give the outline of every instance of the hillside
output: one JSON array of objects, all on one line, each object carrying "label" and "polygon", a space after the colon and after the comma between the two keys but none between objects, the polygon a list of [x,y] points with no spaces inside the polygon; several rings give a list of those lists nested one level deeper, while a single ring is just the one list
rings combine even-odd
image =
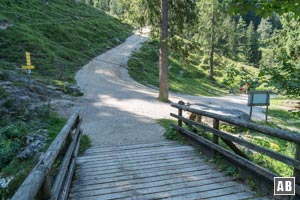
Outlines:
[{"label": "hillside", "polygon": [[74,72],[82,65],[95,56],[120,43],[131,34],[131,27],[122,23],[116,19],[92,7],[74,0],[55,0],[51,1],[31,0],[22,1],[12,0],[2,0],[0,6],[0,69],[16,69],[25,64],[25,51],[31,52],[31,58],[32,62],[37,68],[33,71],[46,78],[54,79],[71,82],[74,81]]},{"label": "hillside", "polygon": [[[118,20],[88,5],[72,0],[27,0],[23,1],[11,0],[1,0],[0,7],[0,124],[0,199],[6,199],[11,196],[35,164],[40,154],[36,152],[45,150],[63,126],[66,120],[59,117],[53,111],[60,100],[64,102],[66,98],[70,98],[65,93],[76,95],[81,95],[81,91],[75,85],[75,71],[94,57],[111,48],[121,43],[132,33],[132,27],[122,23]],[[25,63],[25,51],[29,51],[31,55],[31,63],[37,67],[32,72],[32,84],[28,84],[26,74],[20,69]],[[82,143],[89,144],[88,139]]]},{"label": "hillside", "polygon": [[[169,58],[169,89],[172,91],[187,94],[205,96],[219,96],[227,94],[230,90],[234,93],[240,93],[239,88],[247,82],[251,84],[252,89],[262,87],[257,79],[258,69],[249,65],[242,63],[240,63],[220,55],[216,54],[215,57],[215,75],[213,79],[209,78],[209,57],[201,52],[189,54],[186,58],[182,58],[178,51],[170,49]],[[140,50],[135,52],[132,57],[128,62],[128,70],[131,77],[137,81],[145,85],[159,87],[159,70],[158,66],[159,60],[159,45],[157,40],[152,40],[146,42]]]}]

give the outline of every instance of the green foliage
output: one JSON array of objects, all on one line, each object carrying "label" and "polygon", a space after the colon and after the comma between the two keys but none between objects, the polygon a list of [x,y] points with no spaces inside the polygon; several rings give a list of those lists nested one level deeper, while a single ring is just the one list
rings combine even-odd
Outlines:
[{"label": "green foliage", "polygon": [[[171,91],[184,93],[198,95],[204,95],[208,96],[219,95],[224,94],[223,86],[217,82],[213,81],[209,79],[207,74],[200,68],[192,62],[198,63],[196,59],[191,57],[190,62],[181,58],[176,52],[172,51],[169,57],[169,87]],[[158,43],[155,41],[151,41],[145,43],[143,47],[137,52],[133,53],[132,58],[128,62],[128,69],[130,76],[139,82],[146,85],[158,87],[158,76],[159,72],[158,63]]]},{"label": "green foliage", "polygon": [[170,125],[171,124],[176,124],[177,121],[168,119],[161,119],[157,120],[157,121],[159,125],[160,124],[163,128],[164,126],[165,131],[164,132],[164,137],[168,140],[172,140],[177,141],[183,143],[184,141],[184,140],[183,136]]},{"label": "green foliage", "polygon": [[255,65],[256,66],[258,65],[260,60],[261,60],[261,51],[259,50],[259,46],[258,35],[256,31],[255,30],[252,20],[248,27],[246,34],[247,41],[246,42],[246,58],[247,62]]},{"label": "green foliage", "polygon": [[9,94],[4,90],[2,86],[0,86],[0,98],[4,98],[9,96]]},{"label": "green foliage", "polygon": [[282,18],[282,30],[278,31],[273,38],[270,39],[268,46],[272,51],[265,51],[267,59],[262,63],[261,69],[260,76],[264,77],[266,83],[277,88],[278,92],[289,96],[296,97],[300,96],[300,73],[294,73],[300,71],[300,47],[298,42],[300,39],[299,31],[300,32],[299,20],[294,19],[291,15],[284,15]]},{"label": "green foliage", "polygon": [[269,20],[271,19],[262,19],[257,29],[258,34],[260,35],[260,39],[263,40],[269,39],[271,36],[273,32],[272,25],[272,24]]},{"label": "green foliage", "polygon": [[0,31],[0,68],[12,69],[25,64],[25,51],[31,52],[31,63],[37,67],[33,72],[47,78],[74,82],[74,74],[77,69],[95,56],[118,44],[116,38],[122,41],[131,34],[131,28],[123,24],[118,20],[98,10],[84,4],[75,2],[72,0],[65,0],[43,1],[35,0],[29,1],[3,0],[0,5],[0,23],[4,20],[11,24],[8,28]]},{"label": "green foliage", "polygon": [[299,1],[297,0],[291,0],[287,1],[277,0],[268,1],[262,0],[253,0],[249,1],[241,0],[224,0],[223,3],[229,11],[230,12],[235,14],[242,13],[246,13],[250,11],[254,11],[257,15],[265,17],[267,17],[273,14],[274,12],[279,14],[283,14],[288,12],[292,12],[296,16],[300,16],[299,5]]},{"label": "green foliage", "polygon": [[83,134],[81,138],[79,150],[79,154],[83,154],[86,150],[92,146],[91,140],[88,135],[84,134]]}]

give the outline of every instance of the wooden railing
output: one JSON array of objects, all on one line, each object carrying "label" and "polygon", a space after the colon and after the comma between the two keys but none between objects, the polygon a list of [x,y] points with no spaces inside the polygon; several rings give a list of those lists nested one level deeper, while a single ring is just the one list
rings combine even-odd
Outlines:
[{"label": "wooden railing", "polygon": [[[171,113],[170,115],[178,120],[178,125],[173,125],[177,130],[185,136],[203,146],[221,154],[242,167],[248,169],[272,182],[274,177],[280,176],[256,164],[247,158],[247,156],[236,144],[255,151],[264,155],[293,167],[296,184],[295,190],[297,195],[300,195],[300,145],[300,133],[295,133],[277,129],[255,123],[234,118],[230,118],[225,116],[193,108],[187,106],[181,101],[177,104],[172,102],[171,106],[178,109],[178,114]],[[296,148],[295,154],[295,158],[292,158],[269,149],[250,142],[244,139],[240,138],[219,130],[219,125],[221,121],[230,124],[251,130],[287,141],[294,143]],[[205,116],[213,119],[213,127],[209,126],[203,123],[196,122],[182,116],[183,110],[202,116]],[[201,136],[193,131],[197,126],[205,131],[213,134],[212,141]],[[225,148],[219,145],[219,139],[221,139],[231,150]],[[182,127],[183,122],[192,128],[192,131]]]},{"label": "wooden railing", "polygon": [[[51,144],[45,153],[41,157],[38,163],[27,177],[22,184],[18,189],[12,198],[12,200],[24,200],[43,199],[60,200],[67,199],[69,189],[72,178],[74,173],[75,165],[75,159],[77,155],[80,143],[82,133],[82,129],[80,127],[82,120],[79,115],[79,111],[76,111],[69,119],[66,124]],[[63,156],[60,167],[56,176],[55,180],[51,184],[50,173],[54,163],[60,155],[64,155]]]}]

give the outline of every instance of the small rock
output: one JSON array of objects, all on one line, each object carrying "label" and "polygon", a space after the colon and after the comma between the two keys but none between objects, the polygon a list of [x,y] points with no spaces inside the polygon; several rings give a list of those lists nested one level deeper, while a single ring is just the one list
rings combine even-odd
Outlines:
[{"label": "small rock", "polygon": [[69,93],[75,96],[82,96],[83,94],[79,87],[78,86],[67,83],[65,83],[65,87],[67,91],[67,93]]},{"label": "small rock", "polygon": [[46,87],[51,90],[58,90],[58,88],[52,85],[47,85]]},{"label": "small rock", "polygon": [[4,21],[0,21],[0,30],[4,30],[12,26],[14,26],[8,22]]},{"label": "small rock", "polygon": [[17,158],[22,160],[26,159],[31,158],[38,152],[39,152],[39,150],[45,146],[45,142],[38,140],[36,141],[35,141],[28,146],[23,149],[24,150],[20,152],[17,156]]},{"label": "small rock", "polygon": [[10,176],[11,177],[1,178],[0,179],[0,188],[7,188],[7,187],[11,181],[12,181],[14,177]]},{"label": "small rock", "polygon": [[121,40],[117,37],[113,39],[119,44],[120,42],[121,44]]}]

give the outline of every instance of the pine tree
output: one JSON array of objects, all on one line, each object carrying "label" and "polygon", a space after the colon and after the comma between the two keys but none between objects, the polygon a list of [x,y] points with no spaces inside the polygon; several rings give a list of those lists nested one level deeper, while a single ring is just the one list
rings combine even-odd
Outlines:
[{"label": "pine tree", "polygon": [[258,27],[257,31],[259,34],[261,40],[265,40],[270,38],[272,34],[273,30],[272,29],[272,23],[268,20],[270,19],[262,19]]},{"label": "pine tree", "polygon": [[[244,18],[240,17],[237,24],[236,28],[236,32],[237,46],[237,52],[239,56],[244,56],[245,58],[246,47],[247,49],[246,44],[247,39],[246,32],[246,28],[247,30],[246,22],[242,19]],[[245,61],[243,60],[245,59],[241,58],[242,61]]]},{"label": "pine tree", "polygon": [[255,30],[253,22],[251,21],[247,29],[246,36],[246,60],[247,62],[252,64],[257,65],[261,59],[261,52],[259,48],[258,34],[257,33]]}]

